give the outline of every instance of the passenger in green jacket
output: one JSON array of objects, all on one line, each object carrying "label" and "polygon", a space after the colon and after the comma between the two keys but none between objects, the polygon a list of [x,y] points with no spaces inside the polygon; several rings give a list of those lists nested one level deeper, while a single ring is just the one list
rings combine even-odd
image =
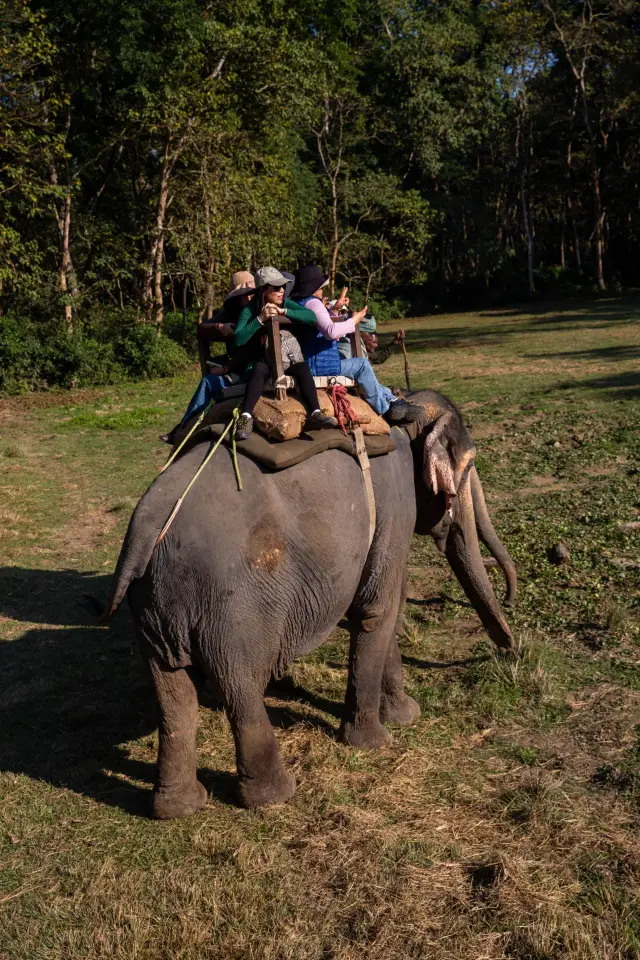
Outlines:
[{"label": "passenger in green jacket", "polygon": [[[315,326],[316,319],[313,312],[284,297],[287,280],[275,267],[263,267],[255,273],[256,294],[251,302],[240,312],[234,334],[234,345],[237,351],[236,357],[252,364],[236,436],[240,440],[248,438],[253,430],[253,411],[272,373],[265,358],[265,340],[264,321],[277,314],[294,322]],[[284,371],[296,380],[301,395],[312,410],[307,422],[311,429],[336,427],[336,421],[322,413],[314,381],[311,372],[304,359],[300,345],[291,330],[281,329],[281,345]]]},{"label": "passenger in green jacket", "polygon": [[[312,311],[302,306],[293,300],[284,298],[284,289],[278,283],[286,284],[286,278],[273,267],[266,267],[256,272],[255,277],[258,288],[268,292],[270,296],[277,294],[270,302],[279,307],[277,313],[293,321],[315,326],[315,316]],[[255,334],[261,330],[263,325],[260,316],[263,310],[262,297],[258,296],[240,312],[234,332],[234,346],[239,347],[249,342]],[[273,283],[266,281],[266,275]]]}]

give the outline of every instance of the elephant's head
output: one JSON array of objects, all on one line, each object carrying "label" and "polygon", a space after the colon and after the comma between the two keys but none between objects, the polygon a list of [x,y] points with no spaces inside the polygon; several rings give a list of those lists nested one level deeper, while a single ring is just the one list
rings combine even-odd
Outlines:
[{"label": "elephant's head", "polygon": [[425,406],[425,419],[412,443],[417,507],[416,533],[433,537],[440,552],[445,554],[490,637],[502,649],[512,649],[511,633],[487,575],[480,551],[477,528],[482,530],[484,543],[493,548],[487,537],[491,534],[503,553],[492,549],[504,570],[507,578],[509,601],[515,594],[515,568],[507,552],[496,536],[488,516],[474,462],[475,446],[459,412],[449,401],[432,391],[423,391],[411,396],[411,402]]}]

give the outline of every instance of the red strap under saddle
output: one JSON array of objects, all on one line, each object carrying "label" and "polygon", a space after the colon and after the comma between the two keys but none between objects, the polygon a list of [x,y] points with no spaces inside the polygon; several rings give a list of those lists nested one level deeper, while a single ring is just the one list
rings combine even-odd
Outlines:
[{"label": "red strap under saddle", "polygon": [[340,384],[334,384],[326,389],[332,402],[335,417],[342,432],[346,437],[347,433],[344,421],[348,424],[349,428],[360,425],[358,418],[350,403],[349,396],[346,387]]}]

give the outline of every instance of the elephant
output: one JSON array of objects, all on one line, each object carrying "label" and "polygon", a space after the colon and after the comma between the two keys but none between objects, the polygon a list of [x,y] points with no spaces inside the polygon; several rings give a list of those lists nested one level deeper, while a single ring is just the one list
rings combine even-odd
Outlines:
[{"label": "elephant", "polygon": [[502,565],[507,580],[509,601],[515,593],[515,567],[490,522],[475,465],[473,442],[455,405],[434,391],[420,391],[410,398],[426,408],[413,440],[402,430],[394,428],[396,451],[370,460],[376,507],[376,527],[370,541],[369,514],[361,469],[355,458],[332,449],[277,473],[241,456],[242,490],[238,490],[229,448],[221,446],[185,499],[163,539],[159,536],[176,502],[203,461],[203,444],[195,445],[156,478],[138,503],[129,524],[102,618],[106,622],[127,595],[140,647],[151,674],[159,717],[159,754],[150,814],[160,820],[188,816],[203,807],[208,795],[196,775],[197,687],[207,680],[226,709],[235,742],[240,803],[252,808],[287,801],[294,794],[294,779],[284,768],[263,700],[268,681],[283,676],[294,659],[325,643],[347,610],[351,629],[348,680],[340,738],[345,744],[366,749],[383,748],[392,738],[385,724],[410,724],[419,717],[419,704],[404,691],[401,656],[394,630],[403,604],[408,556],[413,533],[430,534],[445,555],[493,641],[505,652],[512,649],[512,637],[482,562],[478,534]]}]

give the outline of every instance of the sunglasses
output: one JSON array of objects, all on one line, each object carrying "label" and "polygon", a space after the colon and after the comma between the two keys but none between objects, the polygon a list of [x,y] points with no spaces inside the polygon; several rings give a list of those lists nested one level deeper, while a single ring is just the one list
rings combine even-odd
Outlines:
[{"label": "sunglasses", "polygon": [[278,286],[269,284],[270,288],[274,291],[278,291],[285,290],[286,288],[286,284],[278,285]]}]

